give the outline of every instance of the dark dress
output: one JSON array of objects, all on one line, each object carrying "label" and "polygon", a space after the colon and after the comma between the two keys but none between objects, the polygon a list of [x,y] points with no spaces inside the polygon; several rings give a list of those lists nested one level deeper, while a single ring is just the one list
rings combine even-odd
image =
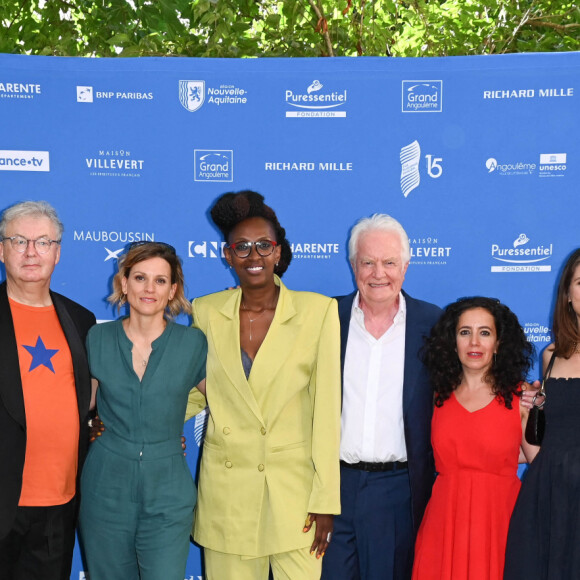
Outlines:
[{"label": "dark dress", "polygon": [[545,406],[546,430],[541,449],[525,476],[510,524],[506,555],[505,580],[571,580],[580,578],[580,378],[551,378],[546,381],[547,402]]}]

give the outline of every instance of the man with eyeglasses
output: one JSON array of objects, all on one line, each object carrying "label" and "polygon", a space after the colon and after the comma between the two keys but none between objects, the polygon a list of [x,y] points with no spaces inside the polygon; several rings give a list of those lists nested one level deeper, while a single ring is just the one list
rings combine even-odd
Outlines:
[{"label": "man with eyeglasses", "polygon": [[77,507],[77,480],[88,445],[88,417],[90,398],[90,378],[84,344],[87,332],[96,321],[93,314],[78,304],[50,290],[51,276],[60,257],[60,246],[63,227],[54,209],[48,203],[27,201],[12,206],[5,210],[0,220],[0,259],[5,265],[6,279],[0,286],[0,575],[3,580],[66,580],[70,578]]}]

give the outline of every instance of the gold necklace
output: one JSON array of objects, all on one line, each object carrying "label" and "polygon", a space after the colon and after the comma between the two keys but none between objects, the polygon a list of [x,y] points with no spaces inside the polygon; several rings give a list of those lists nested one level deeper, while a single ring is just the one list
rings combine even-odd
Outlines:
[{"label": "gold necklace", "polygon": [[250,316],[249,311],[242,301],[242,309],[245,311],[250,324],[249,333],[249,340],[252,341],[252,323],[258,319],[265,313],[267,309],[266,308],[259,314],[254,318],[252,319]]}]

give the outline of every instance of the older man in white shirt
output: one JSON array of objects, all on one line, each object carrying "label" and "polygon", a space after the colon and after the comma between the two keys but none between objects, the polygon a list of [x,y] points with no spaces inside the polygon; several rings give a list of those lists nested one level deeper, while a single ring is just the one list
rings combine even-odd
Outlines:
[{"label": "older man in white shirt", "polygon": [[411,577],[414,540],[430,494],[435,475],[430,437],[433,394],[426,371],[420,360],[419,351],[427,334],[440,315],[438,306],[412,298],[401,289],[410,260],[409,239],[403,227],[393,218],[382,213],[358,221],[352,231],[349,243],[349,257],[356,281],[357,292],[338,298],[342,342],[343,396],[341,448],[341,494],[342,514],[335,518],[332,540],[323,561],[322,580],[407,580]]}]

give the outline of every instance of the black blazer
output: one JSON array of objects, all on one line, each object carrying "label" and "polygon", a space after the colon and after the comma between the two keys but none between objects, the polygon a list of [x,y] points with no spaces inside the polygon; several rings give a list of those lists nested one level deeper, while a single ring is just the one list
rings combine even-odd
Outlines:
[{"label": "black blazer", "polygon": [[[0,538],[5,536],[12,528],[21,491],[26,444],[26,419],[16,340],[7,294],[6,281],[0,285]],[[90,327],[96,323],[94,315],[87,309],[59,294],[51,292],[51,298],[70,349],[73,365],[80,423],[79,454],[77,481],[88,447],[88,427],[87,423],[91,391],[91,384],[85,347],[86,335]],[[47,417],[47,426],[51,418]]]},{"label": "black blazer", "polygon": [[[423,340],[440,316],[442,311],[438,306],[412,298],[403,291],[407,307],[405,335],[405,352],[403,398],[403,412],[405,440],[407,451],[414,530],[416,535],[429,498],[435,475],[433,453],[431,445],[431,423],[434,396],[427,371],[419,357],[419,351],[423,344]],[[345,296],[337,297],[341,332],[341,365],[343,373],[352,306],[357,291]]]}]

